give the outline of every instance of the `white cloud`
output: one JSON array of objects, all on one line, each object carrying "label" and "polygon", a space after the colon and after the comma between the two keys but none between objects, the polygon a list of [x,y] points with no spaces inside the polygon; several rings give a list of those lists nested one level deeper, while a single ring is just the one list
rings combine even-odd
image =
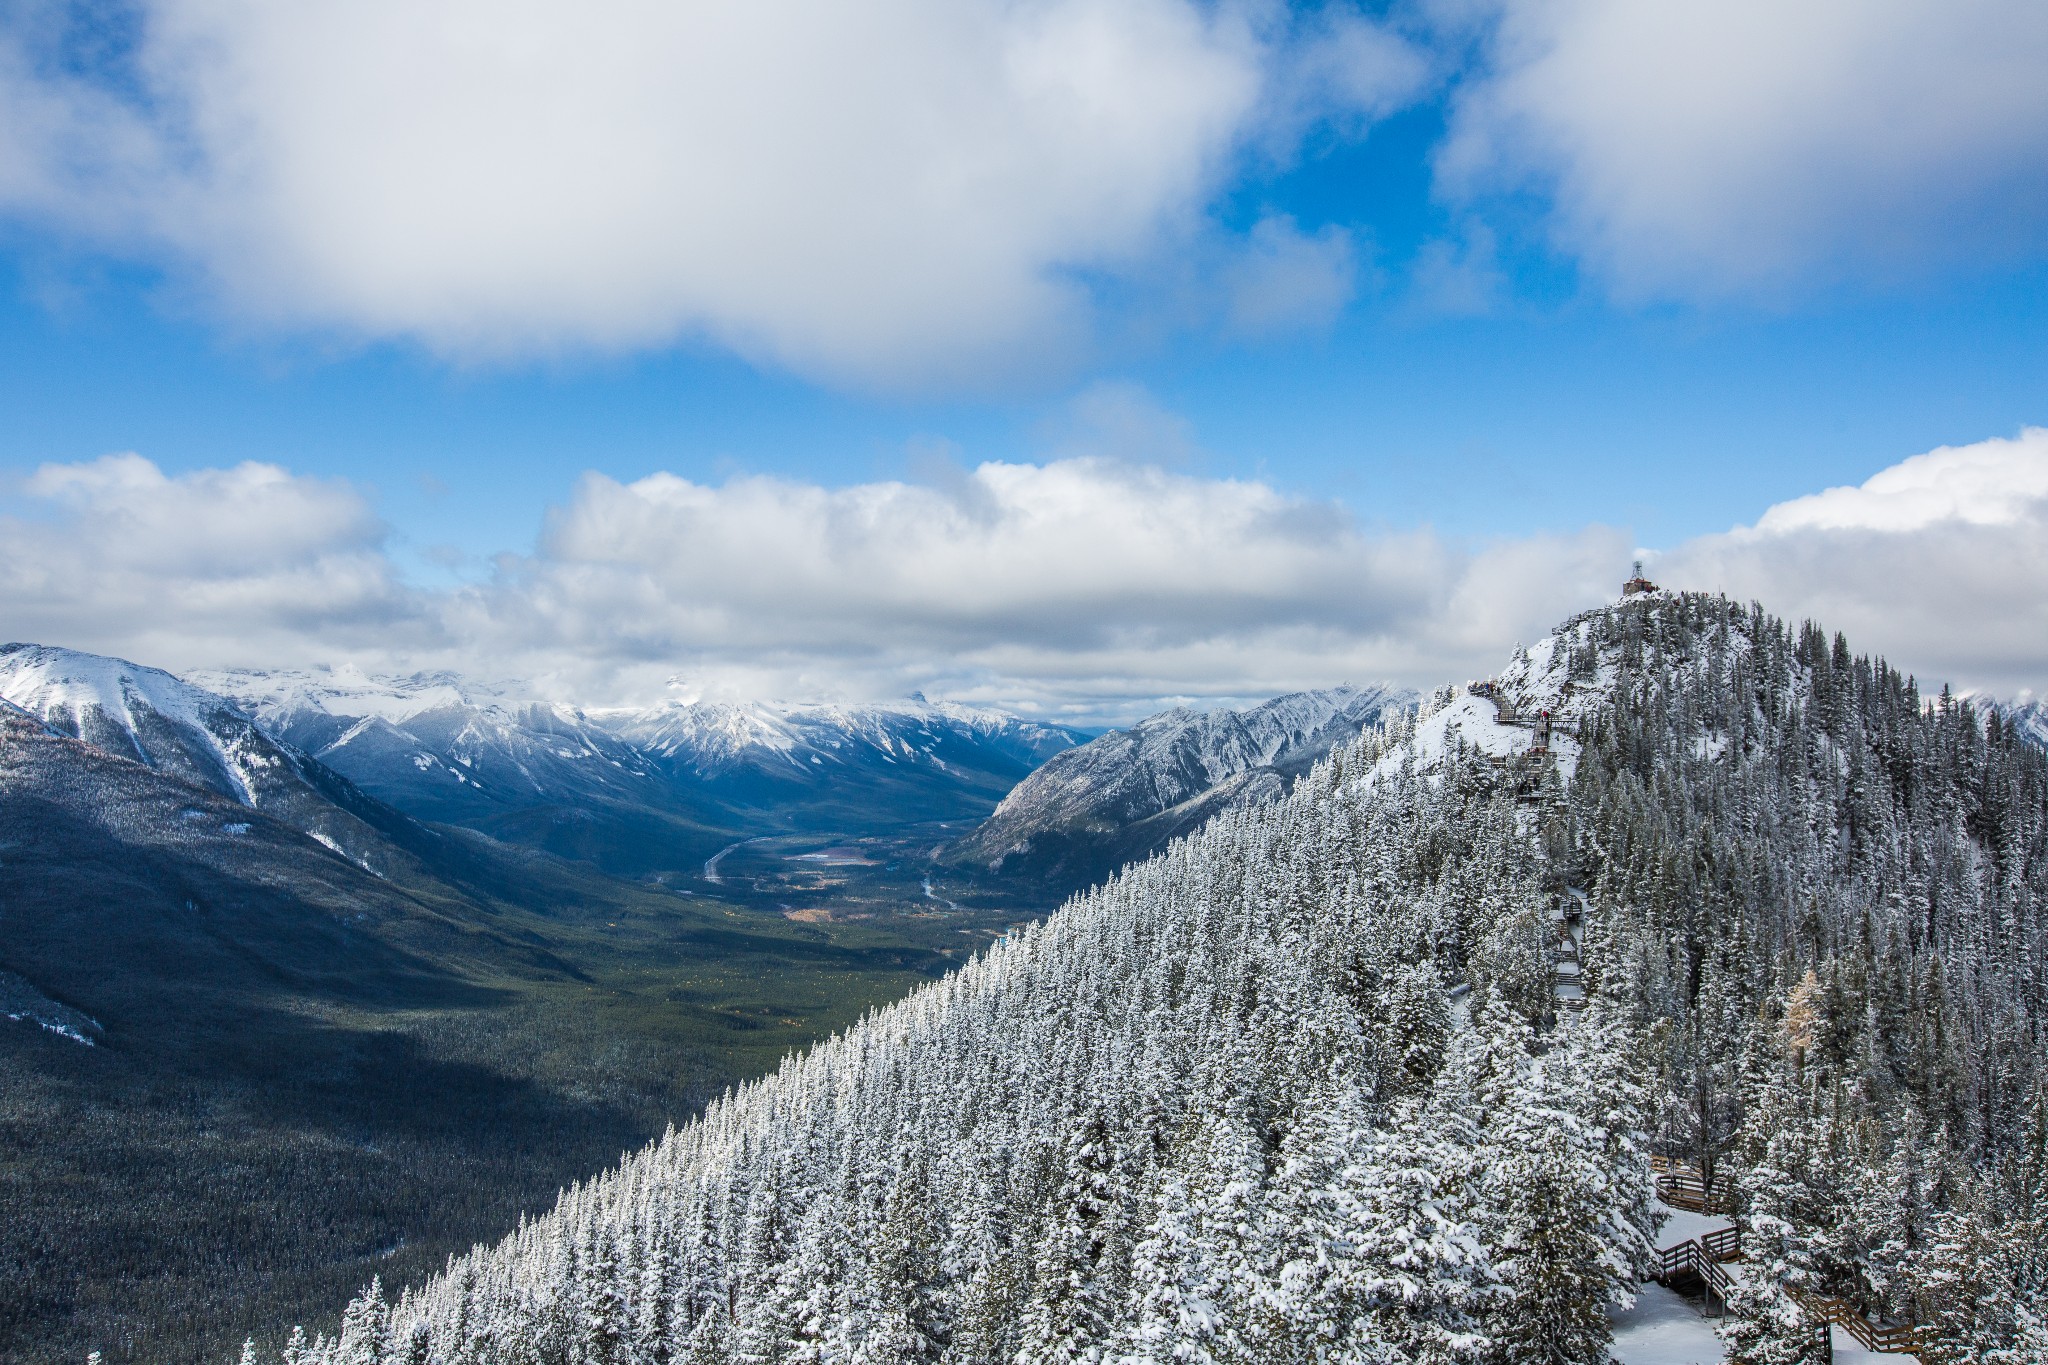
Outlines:
[{"label": "white cloud", "polygon": [[1327,226],[1313,234],[1304,233],[1291,217],[1269,214],[1254,226],[1242,250],[1224,268],[1231,326],[1239,333],[1256,336],[1331,325],[1357,290],[1357,259],[1351,233],[1337,226]]},{"label": "white cloud", "polygon": [[1291,497],[1257,481],[1208,478],[1078,454],[1040,464],[986,463],[933,485],[880,482],[835,489],[768,478],[740,478],[713,488],[663,473],[625,484],[592,473],[551,517],[533,554],[505,557],[488,584],[432,594],[400,588],[366,504],[349,488],[255,464],[170,478],[136,455],[44,469],[28,484],[0,555],[0,634],[105,650],[176,668],[336,661],[385,670],[451,666],[484,678],[526,678],[576,700],[651,699],[679,672],[714,694],[800,697],[898,696],[913,688],[1067,714],[1130,716],[1169,698],[1255,696],[1350,678],[1426,682],[1494,667],[1504,647],[1599,594],[1626,549],[1620,534],[1602,530],[1466,553],[1426,531],[1372,533],[1336,504]]},{"label": "white cloud", "polygon": [[1845,633],[1858,651],[1882,653],[1922,678],[2006,694],[2048,684],[2048,429],[2029,428],[2018,437],[1937,449],[1885,469],[1859,486],[1836,488],[1776,505],[1750,526],[1692,541],[1658,562],[1655,572],[1666,585],[1717,589],[1761,601],[1779,615],[1810,618]]},{"label": "white cloud", "polygon": [[1467,82],[1456,98],[1453,131],[1439,164],[1456,192],[1535,185],[1553,192],[1559,240],[1627,293],[1684,298],[1802,288],[1833,279],[1885,277],[2043,248],[2048,231],[2048,8],[2032,0],[1725,0],[1711,4],[1605,0],[1500,0],[1488,72]]},{"label": "white cloud", "polygon": [[[530,679],[546,694],[588,702],[651,700],[679,673],[708,695],[850,699],[926,692],[1056,714],[1123,719],[1173,700],[1258,697],[1305,686],[1389,678],[1416,686],[1484,674],[1568,613],[1612,596],[1630,552],[1624,533],[1601,527],[1462,548],[1424,529],[1373,530],[1339,504],[1292,496],[1257,480],[1218,478],[1083,451],[1156,448],[1162,415],[1128,387],[1091,392],[1048,461],[941,467],[931,482],[882,481],[838,488],[753,476],[709,486],[664,473],[627,483],[587,474],[527,554],[501,556],[489,581],[448,591],[407,588],[385,552],[385,530],[356,489],[258,464],[169,476],[134,454],[44,468],[20,487],[0,528],[0,635],[102,650],[173,668],[328,662],[382,670],[451,667],[486,680]],[[1651,572],[1668,586],[1724,590],[1786,616],[1815,618],[1922,677],[2007,694],[2048,684],[2048,429],[1916,456],[1865,481],[1774,506],[1749,526],[1692,541],[1659,558]]]},{"label": "white cloud", "polygon": [[[579,347],[632,348],[697,335],[759,360],[842,381],[885,384],[969,380],[1085,347],[1093,304],[1082,274],[1117,274],[1194,232],[1236,157],[1278,119],[1297,129],[1320,111],[1382,112],[1416,90],[1415,59],[1399,41],[1355,19],[1297,44],[1283,23],[1252,23],[1243,7],[1178,0],[785,0],[679,5],[656,0],[368,0],[345,6],[242,0],[145,0],[133,103],[50,63],[31,30],[0,31],[0,209],[185,260],[215,299],[244,320],[414,338],[446,354],[487,359]],[[1320,54],[1314,108],[1274,84],[1297,51]]]},{"label": "white cloud", "polygon": [[2048,429],[2028,428],[2017,439],[1995,439],[1963,447],[1944,447],[1910,458],[1875,475],[1859,486],[1835,488],[1773,506],[1759,519],[1754,535],[1782,535],[1802,530],[1912,532],[1949,522],[1983,526],[2010,526],[2038,520],[2048,495]]},{"label": "white cloud", "polygon": [[15,638],[130,654],[146,662],[190,663],[275,656],[282,662],[305,661],[309,653],[427,643],[432,627],[383,554],[384,529],[365,499],[348,484],[293,475],[275,465],[252,463],[171,477],[137,454],[119,454],[80,464],[46,464],[20,485],[18,515],[0,516],[0,632]]},{"label": "white cloud", "polygon": [[736,676],[745,690],[808,683],[884,692],[920,685],[946,693],[1054,705],[1167,695],[1248,695],[1341,678],[1436,673],[1498,651],[1492,632],[1509,625],[1530,632],[1583,597],[1595,564],[1613,565],[1623,549],[1618,536],[1594,532],[1539,551],[1550,572],[1510,612],[1482,585],[1471,613],[1446,611],[1477,566],[1426,532],[1368,535],[1338,506],[1286,497],[1262,483],[1199,478],[1148,467],[1075,457],[1040,465],[984,463],[952,489],[886,482],[833,490],[756,477],[713,488],[662,474],[624,485],[592,474],[553,519],[538,554],[455,606],[460,636],[489,641],[487,652],[601,659],[647,680],[679,670],[696,679]]}]

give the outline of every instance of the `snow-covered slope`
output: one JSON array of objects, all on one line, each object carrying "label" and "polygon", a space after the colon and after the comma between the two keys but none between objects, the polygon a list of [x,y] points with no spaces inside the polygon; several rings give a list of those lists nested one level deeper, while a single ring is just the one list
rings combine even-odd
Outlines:
[{"label": "snow-covered slope", "polygon": [[1068,886],[1082,885],[1194,828],[1220,810],[1273,798],[1334,747],[1349,742],[1390,708],[1408,704],[1410,695],[1387,687],[1343,687],[1285,695],[1252,709],[1199,712],[1179,707],[1057,755],[1012,791],[984,824],[948,851],[949,859],[1002,871],[1023,871]]},{"label": "snow-covered slope", "polygon": [[667,804],[682,787],[823,786],[862,768],[923,769],[939,782],[972,774],[1002,774],[1005,787],[1049,756],[1076,743],[1072,733],[1002,713],[914,698],[902,703],[863,706],[696,702],[641,708],[585,709],[479,686],[446,673],[381,678],[346,670],[195,674],[209,686],[242,702],[260,722],[394,803],[431,799],[455,808],[598,796],[638,803]]},{"label": "snow-covered slope", "polygon": [[568,706],[519,699],[445,673],[382,677],[339,669],[243,671],[195,674],[193,678],[239,701],[264,728],[305,750],[381,799],[424,818],[471,822],[519,807],[604,801],[657,806],[671,805],[669,784],[640,753]]},{"label": "snow-covered slope", "polygon": [[[1493,1003],[1479,1019],[1449,998],[1468,931],[1431,896],[1435,879],[1462,888],[1484,880],[1493,901],[1471,916],[1470,948],[1542,895],[1526,839],[1511,821],[1480,822],[1488,798],[1441,783],[1345,784],[1335,763],[1306,775],[1282,800],[1225,811],[1195,836],[726,1100],[395,1308],[374,1290],[349,1308],[340,1336],[294,1353],[309,1365],[346,1365],[373,1342],[438,1365],[537,1358],[699,1361],[1322,1362],[1596,1360],[1597,1337],[1564,1352],[1537,1338],[1553,1320],[1598,1321],[1600,1302],[1625,1290],[1648,1245],[1649,1168],[1631,1127],[1640,1099],[1613,1082],[1622,1054],[1592,1029],[1550,1037],[1539,1062],[1527,1023]],[[1197,758],[1270,768],[1286,749],[1259,724],[1178,714],[1132,744],[1193,731]],[[1323,697],[1288,700],[1260,719],[1305,744],[1346,711]],[[1448,821],[1477,833],[1426,860],[1402,855]],[[1572,1277],[1551,1273],[1559,1223],[1593,1230],[1571,1241]],[[1522,958],[1535,965],[1543,945],[1517,939]]]},{"label": "snow-covered slope", "polygon": [[[1283,799],[1241,807],[708,1110],[394,1305],[375,1284],[345,1311],[338,1336],[292,1347],[295,1365],[338,1365],[394,1355],[446,1365],[516,1360],[1063,1362],[1596,1362],[1670,1345],[1655,1306],[1624,1333],[1613,1320],[1658,1260],[1651,1153],[1703,1153],[1736,1191],[1744,1262],[1721,1324],[1743,1360],[1802,1360],[1816,1341],[1815,1287],[1924,1330],[1944,1360],[2048,1360],[2031,1285],[2040,1250],[2039,1115],[2048,1095],[2047,996],[2033,951],[2048,930],[2048,761],[2028,748],[1991,742],[1979,710],[1924,705],[1912,680],[1821,632],[1706,594],[1640,594],[1571,622],[1505,669],[1490,692],[1450,688],[1310,770]],[[1563,963],[1577,966],[1583,1009],[1557,1008]],[[1902,1211],[1939,1236],[1900,1237]]]},{"label": "snow-covered slope", "polygon": [[645,709],[601,711],[592,714],[594,722],[681,771],[703,778],[718,778],[751,770],[764,776],[812,780],[823,775],[813,771],[873,763],[934,766],[943,771],[949,763],[983,769],[1021,764],[1028,770],[1077,742],[1071,732],[1004,713],[914,697],[902,702],[857,706],[814,704],[692,702]]},{"label": "snow-covered slope", "polygon": [[57,733],[257,809],[305,833],[359,866],[385,876],[400,857],[378,826],[401,818],[364,800],[361,793],[293,745],[273,737],[234,701],[159,670],[116,658],[49,646],[16,643],[0,646],[0,697]]},{"label": "snow-covered slope", "polygon": [[1403,763],[1430,770],[1459,748],[1476,753],[1538,781],[1547,762],[1567,783],[1575,773],[1581,750],[1578,734],[1584,719],[1599,712],[1609,702],[1617,671],[1612,661],[1599,662],[1591,640],[1597,614],[1589,613],[1566,622],[1529,649],[1518,651],[1498,678],[1442,688],[1423,703],[1404,742],[1379,760],[1375,770],[1383,775]]},{"label": "snow-covered slope", "polygon": [[2023,740],[2038,748],[2048,750],[2048,702],[2029,696],[2026,700],[1992,704],[2004,723],[2016,731]]},{"label": "snow-covered slope", "polygon": [[196,673],[193,679],[236,700],[263,728],[316,757],[377,798],[418,817],[459,824],[633,875],[697,865],[736,834],[785,827],[846,827],[978,818],[1045,758],[1076,743],[1073,733],[997,712],[922,699],[872,706],[676,703],[648,708],[589,710],[439,673],[389,677],[337,669]]},{"label": "snow-covered slope", "polygon": [[241,710],[220,696],[187,684],[168,673],[114,658],[47,646],[17,643],[0,646],[0,696],[60,732],[253,806],[279,769],[289,767],[284,756]]}]

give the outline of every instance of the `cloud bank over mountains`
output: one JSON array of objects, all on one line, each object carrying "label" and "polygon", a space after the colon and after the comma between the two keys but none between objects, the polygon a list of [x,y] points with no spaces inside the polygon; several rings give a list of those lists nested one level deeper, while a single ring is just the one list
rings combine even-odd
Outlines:
[{"label": "cloud bank over mountains", "polygon": [[1686,586],[1712,587],[1763,601],[1781,614],[1810,616],[1847,633],[1859,648],[1878,651],[1921,676],[2008,695],[2048,684],[2048,428],[2027,428],[2018,437],[1940,449],[1902,461],[1854,487],[1836,488],[1773,506],[1754,525],[1689,542],[1658,561],[1657,573]]},{"label": "cloud bank over mountains", "polygon": [[[1742,0],[1690,7],[1623,0],[1523,0],[1398,4],[1378,17],[1340,3],[1297,10],[1253,0],[782,0],[686,6],[627,0],[560,6],[532,0],[369,0],[343,7],[250,0],[139,0],[110,17],[36,0],[0,18],[0,214],[72,242],[166,266],[187,297],[239,325],[411,341],[464,361],[704,342],[811,377],[854,386],[975,386],[1083,364],[1117,309],[1160,310],[1243,336],[1326,325],[1360,289],[1355,228],[1267,211],[1234,226],[1232,203],[1321,148],[1365,138],[1376,122],[1419,103],[1442,102],[1436,193],[1484,234],[1495,199],[1532,195],[1555,250],[1621,295],[1691,299],[1756,295],[2042,252],[2048,229],[2048,11],[2030,0]],[[1215,298],[1188,307],[1188,259]],[[1422,275],[1450,248],[1420,253]]]},{"label": "cloud bank over mountains", "polygon": [[[757,476],[710,486],[663,473],[628,483],[588,474],[525,555],[503,555],[487,580],[445,591],[407,585],[391,558],[387,533],[361,490],[258,463],[168,477],[141,456],[121,455],[38,471],[0,527],[0,585],[6,634],[120,654],[175,668],[352,662],[378,672],[449,666],[483,678],[531,680],[543,693],[588,702],[655,700],[680,676],[694,695],[861,699],[924,691],[1055,715],[1123,720],[1174,699],[1252,698],[1351,678],[1426,686],[1492,667],[1503,647],[1615,593],[1631,549],[1622,531],[1604,527],[1461,547],[1426,529],[1378,529],[1339,504],[1293,497],[1270,486],[1076,454],[1038,464],[991,462],[924,483],[885,481],[835,488]],[[1652,572],[1669,586],[1726,590],[1791,616],[1817,616],[1924,677],[2010,694],[2048,680],[2048,429],[1912,457],[1866,481],[1771,507],[1752,525],[1696,539],[1654,558]]]}]

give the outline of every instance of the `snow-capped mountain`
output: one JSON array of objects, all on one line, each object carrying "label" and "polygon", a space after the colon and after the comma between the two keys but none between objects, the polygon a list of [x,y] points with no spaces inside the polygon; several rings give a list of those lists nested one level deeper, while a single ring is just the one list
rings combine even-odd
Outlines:
[{"label": "snow-capped mountain", "polygon": [[237,706],[219,696],[185,683],[167,672],[119,659],[53,647],[17,643],[0,646],[0,696],[58,732],[215,791],[250,806],[291,766],[286,756]]},{"label": "snow-capped mountain", "polygon": [[1054,756],[1012,791],[983,825],[947,851],[948,860],[1041,877],[1068,886],[1080,886],[1198,826],[1220,810],[1274,798],[1334,747],[1350,742],[1389,709],[1412,702],[1411,694],[1383,686],[1341,687],[1284,695],[1251,709],[1199,712],[1180,707]]},{"label": "snow-capped mountain", "polygon": [[354,790],[290,743],[279,742],[234,701],[157,669],[111,657],[43,645],[17,643],[0,646],[0,697],[52,730],[275,817],[372,871],[387,872],[394,854],[375,824],[394,813],[370,810]]},{"label": "snow-capped mountain", "polygon": [[2025,741],[2041,749],[2048,750],[2048,701],[2030,696],[2027,700],[1993,704],[2002,721]]},{"label": "snow-capped mountain", "polygon": [[643,709],[598,711],[590,719],[679,771],[712,780],[748,772],[773,780],[811,781],[849,767],[877,763],[984,771],[1034,767],[1077,743],[1073,732],[996,711],[927,700],[917,694],[904,702],[864,705],[692,702]]},{"label": "snow-capped mountain", "polygon": [[738,831],[979,818],[1046,757],[1076,744],[1074,733],[995,711],[923,700],[862,706],[680,702],[645,708],[587,709],[476,684],[446,672],[387,678],[340,669],[215,672],[192,677],[236,701],[265,729],[316,757],[374,796],[417,817],[456,823],[633,874],[696,866]]},{"label": "snow-capped mountain", "polygon": [[344,669],[240,671],[194,674],[192,678],[240,702],[263,728],[309,753],[381,799],[422,818],[469,824],[524,807],[602,802],[667,808],[676,804],[671,784],[637,751],[569,706],[513,698],[444,673],[382,678]]}]

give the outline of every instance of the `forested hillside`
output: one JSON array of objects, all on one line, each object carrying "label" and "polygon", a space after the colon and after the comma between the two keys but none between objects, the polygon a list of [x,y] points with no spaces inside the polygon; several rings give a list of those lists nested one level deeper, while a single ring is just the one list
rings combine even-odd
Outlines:
[{"label": "forested hillside", "polygon": [[[1498,691],[1519,714],[1557,713],[1549,757],[1508,754],[1477,700],[1446,693],[1317,766],[1284,801],[1236,812],[755,1084],[395,1305],[374,1285],[328,1339],[265,1342],[293,1362],[1354,1361],[1602,1362],[1609,1304],[1631,1294],[1653,1243],[1650,1149],[1694,1156],[1736,1193],[1754,1275],[1730,1334],[1743,1360],[1797,1361],[1816,1344],[1791,1293],[1827,1293],[1922,1322],[1954,1359],[2038,1360],[2048,1340],[2027,1307],[2044,1299],[2043,936],[2048,890],[2048,761],[2011,734],[1810,627],[1795,629],[1718,597],[1649,594],[1572,620],[1505,670]],[[1587,1007],[1561,1012],[1552,977],[1557,895],[1584,888]]]},{"label": "forested hillside", "polygon": [[1935,1326],[1964,1360],[2022,1341],[2048,1352],[2038,1313],[2048,1286],[2048,1035],[2048,761],[1993,713],[1919,693],[1913,681],[1810,625],[1795,630],[1717,599],[1691,597],[1582,619],[1560,643],[1563,677],[1593,680],[1606,660],[1619,669],[1610,704],[1589,709],[1584,760],[1550,839],[1554,855],[1596,893],[1587,971],[1628,1012],[1660,1100],[1659,1137],[1739,1191],[1748,1253],[1765,1267],[1740,1341],[1755,1360],[1793,1359],[1798,1314],[1776,1284],[1847,1298],[1895,1319]]}]

